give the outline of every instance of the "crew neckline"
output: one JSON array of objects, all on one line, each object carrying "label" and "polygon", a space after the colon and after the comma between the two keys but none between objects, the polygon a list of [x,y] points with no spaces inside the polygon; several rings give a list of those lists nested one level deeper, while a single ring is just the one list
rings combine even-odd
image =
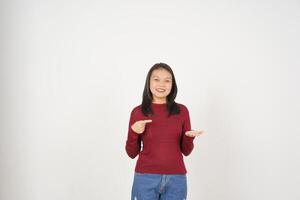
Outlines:
[{"label": "crew neckline", "polygon": [[155,103],[151,102],[152,105],[157,106],[166,106],[168,104],[166,103]]}]

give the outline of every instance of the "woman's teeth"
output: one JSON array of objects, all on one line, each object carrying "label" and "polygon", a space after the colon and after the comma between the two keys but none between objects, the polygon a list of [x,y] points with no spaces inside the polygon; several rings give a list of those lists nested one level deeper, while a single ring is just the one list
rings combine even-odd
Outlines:
[{"label": "woman's teeth", "polygon": [[161,89],[155,89],[159,92],[165,92],[165,90]]}]

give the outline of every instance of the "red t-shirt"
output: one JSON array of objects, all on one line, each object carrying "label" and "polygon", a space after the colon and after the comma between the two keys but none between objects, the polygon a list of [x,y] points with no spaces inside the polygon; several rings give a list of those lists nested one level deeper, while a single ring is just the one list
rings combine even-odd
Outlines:
[{"label": "red t-shirt", "polygon": [[[171,174],[186,174],[187,172],[184,162],[183,155],[187,156],[192,152],[194,145],[193,143],[194,137],[186,136],[184,133],[191,130],[189,111],[185,105],[177,103],[180,109],[180,113],[167,117],[168,113],[166,106],[166,104],[157,104],[151,103],[151,107],[154,115],[144,116],[141,110],[141,105],[135,107],[132,111],[130,117],[128,129],[128,134],[125,148],[129,157],[134,158],[139,155],[136,163],[135,172],[144,173]],[[146,124],[144,132],[140,134],[135,133],[131,128],[132,124],[140,120],[146,120],[151,118],[152,122]]]}]

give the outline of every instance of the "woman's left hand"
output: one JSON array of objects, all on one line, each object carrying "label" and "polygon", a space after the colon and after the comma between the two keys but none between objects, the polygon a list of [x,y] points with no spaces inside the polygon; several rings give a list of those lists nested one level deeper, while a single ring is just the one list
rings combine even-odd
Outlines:
[{"label": "woman's left hand", "polygon": [[198,130],[200,131],[194,130],[189,131],[185,132],[185,135],[191,137],[196,137],[200,135],[204,134],[204,130]]}]

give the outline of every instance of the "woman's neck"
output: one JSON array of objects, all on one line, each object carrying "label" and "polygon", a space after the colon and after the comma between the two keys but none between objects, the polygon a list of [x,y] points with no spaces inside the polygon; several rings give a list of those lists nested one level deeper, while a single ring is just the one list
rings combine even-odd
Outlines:
[{"label": "woman's neck", "polygon": [[151,102],[154,104],[166,104],[168,102]]},{"label": "woman's neck", "polygon": [[153,99],[152,103],[157,104],[166,104],[167,103],[166,99]]}]

